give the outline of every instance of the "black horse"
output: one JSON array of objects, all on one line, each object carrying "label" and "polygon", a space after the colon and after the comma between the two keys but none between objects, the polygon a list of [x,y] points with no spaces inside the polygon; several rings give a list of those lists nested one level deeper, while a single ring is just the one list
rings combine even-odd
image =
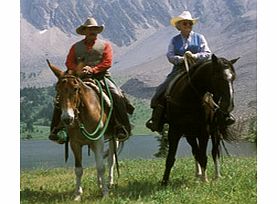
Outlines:
[{"label": "black horse", "polygon": [[[234,108],[234,99],[233,82],[236,76],[233,65],[239,58],[231,60],[230,61],[223,58],[219,58],[213,54],[211,59],[203,63],[192,66],[188,74],[183,74],[175,83],[172,88],[170,93],[167,97],[166,116],[166,120],[169,125],[168,137],[169,149],[166,161],[166,167],[161,185],[167,185],[169,180],[170,172],[174,164],[178,144],[181,137],[185,136],[192,149],[192,153],[196,162],[196,176],[201,177],[203,181],[207,181],[206,167],[207,165],[207,158],[206,151],[209,138],[211,135],[213,146],[212,153],[214,161],[216,177],[220,177],[219,164],[219,147],[221,139],[228,139],[227,126],[224,120]],[[203,99],[208,93],[213,96],[212,100],[214,103],[212,113],[213,113],[212,122],[207,119],[207,115],[203,103]]]}]

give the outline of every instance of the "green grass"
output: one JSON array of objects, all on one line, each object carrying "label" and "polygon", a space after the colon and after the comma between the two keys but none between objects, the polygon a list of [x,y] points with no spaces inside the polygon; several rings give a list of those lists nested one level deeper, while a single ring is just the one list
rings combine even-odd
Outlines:
[{"label": "green grass", "polygon": [[[169,186],[165,188],[160,186],[160,181],[163,175],[165,159],[143,160],[128,160],[120,161],[120,168],[121,174],[120,178],[116,177],[116,186],[110,190],[109,196],[103,199],[96,184],[96,172],[95,168],[85,168],[83,178],[83,188],[84,192],[81,203],[97,203],[108,204],[112,203],[116,204],[133,203],[182,203],[195,204],[199,203],[212,204],[223,204],[242,203],[253,204],[257,202],[256,167],[257,165],[256,158],[236,158],[224,157],[222,168],[222,172],[223,178],[216,180],[212,180],[213,172],[213,168],[212,159],[209,157],[208,169],[209,183],[203,183],[194,177],[194,160],[191,158],[182,158],[177,159],[171,173],[171,177]],[[42,169],[27,171],[21,171],[20,189],[21,203],[72,203],[74,189],[75,177],[73,169],[59,168],[55,169]]]},{"label": "green grass", "polygon": [[50,127],[49,126],[35,125],[33,127],[33,131],[28,131],[23,127],[26,125],[21,124],[20,131],[20,138],[23,139],[47,139],[49,135],[50,131]]}]

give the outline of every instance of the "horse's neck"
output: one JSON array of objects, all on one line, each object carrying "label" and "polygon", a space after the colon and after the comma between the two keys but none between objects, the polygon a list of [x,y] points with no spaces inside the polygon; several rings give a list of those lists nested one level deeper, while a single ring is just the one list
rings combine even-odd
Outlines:
[{"label": "horse's neck", "polygon": [[81,103],[82,105],[80,110],[82,113],[87,119],[91,117],[94,118],[96,113],[100,112],[101,109],[98,95],[97,94],[94,90],[88,87],[86,87],[83,83],[80,91],[81,97]]},{"label": "horse's neck", "polygon": [[175,84],[174,90],[172,94],[172,99],[178,103],[179,104],[190,102],[193,103],[201,100],[202,96],[204,95],[206,91],[206,87],[208,87],[208,82],[207,78],[210,77],[209,74],[209,70],[205,68],[207,68],[207,63],[202,63],[204,64],[198,64],[195,68],[194,66],[192,71],[187,75],[182,76],[179,81]]},{"label": "horse's neck", "polygon": [[207,62],[205,62],[197,67],[196,68],[192,74],[191,73],[190,80],[192,85],[192,89],[196,89],[198,93],[198,95],[203,95],[207,92],[209,87],[210,87],[211,77],[212,79],[211,72],[211,65],[209,61]]}]

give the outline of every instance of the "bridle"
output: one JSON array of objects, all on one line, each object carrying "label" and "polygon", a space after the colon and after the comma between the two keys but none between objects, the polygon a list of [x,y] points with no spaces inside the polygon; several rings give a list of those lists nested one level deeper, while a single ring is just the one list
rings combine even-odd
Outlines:
[{"label": "bridle", "polygon": [[[67,83],[68,79],[72,79],[76,80],[77,83],[80,83],[79,79],[73,75],[65,74],[65,75],[61,77],[56,85],[56,87],[57,95],[55,100],[56,100],[57,107],[59,108],[61,107],[60,102],[61,104],[61,95],[63,94],[59,93],[64,91],[62,90],[61,90],[57,87],[62,85],[59,84],[66,83]],[[79,98],[78,101],[76,96],[76,99],[74,98],[76,101],[74,102],[76,105],[75,104],[73,109],[74,115],[74,120],[78,120],[79,118],[79,109],[81,105],[81,101]],[[76,87],[74,91],[77,92],[74,94],[79,94],[80,88],[79,88],[79,84],[74,84],[78,86],[78,87]]]}]

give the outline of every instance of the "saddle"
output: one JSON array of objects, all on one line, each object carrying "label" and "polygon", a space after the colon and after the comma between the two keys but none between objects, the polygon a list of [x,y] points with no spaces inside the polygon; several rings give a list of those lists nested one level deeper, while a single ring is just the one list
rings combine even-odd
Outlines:
[{"label": "saddle", "polygon": [[[98,86],[94,80],[90,78],[85,78],[87,79],[83,79],[84,84],[95,91],[96,91],[96,92],[100,97],[101,95],[100,90]],[[107,94],[106,95],[105,91],[103,91],[102,94],[104,101],[105,104],[109,107],[111,107],[111,101]]]},{"label": "saddle", "polygon": [[187,73],[185,70],[181,72],[175,76],[176,77],[172,79],[169,84],[167,88],[166,87],[165,95],[164,93],[165,97],[171,96],[170,95],[170,94],[172,90],[172,89],[178,80],[183,76],[187,74]]},{"label": "saddle", "polygon": [[[87,79],[83,79],[84,84],[96,91],[99,96],[101,95],[100,90],[98,86],[95,81],[91,78],[85,78]],[[121,92],[123,100],[124,100],[123,102],[125,103],[127,112],[129,114],[133,114],[135,108],[130,102],[124,94],[125,93]],[[105,104],[109,107],[111,107],[111,101],[108,95],[107,94],[105,88],[104,91],[102,93],[104,101]],[[105,85],[101,83],[102,87],[106,86]]]}]

